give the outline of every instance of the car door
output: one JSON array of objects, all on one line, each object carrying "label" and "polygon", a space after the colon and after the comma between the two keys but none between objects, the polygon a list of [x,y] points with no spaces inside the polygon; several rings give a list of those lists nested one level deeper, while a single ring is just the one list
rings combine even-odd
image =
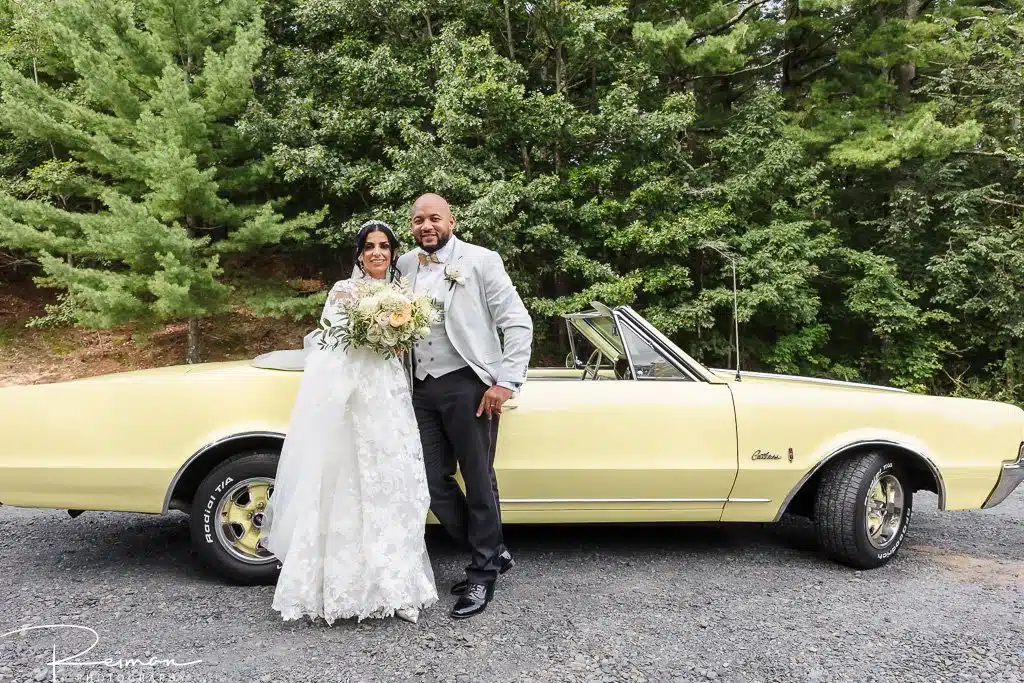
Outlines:
[{"label": "car door", "polygon": [[634,378],[581,379],[581,370],[543,373],[529,380],[501,417],[495,463],[505,518],[510,521],[595,521],[718,520],[735,479],[737,468],[735,416],[729,385],[702,381],[673,370],[674,366],[633,330],[623,327],[626,355],[630,362]]}]

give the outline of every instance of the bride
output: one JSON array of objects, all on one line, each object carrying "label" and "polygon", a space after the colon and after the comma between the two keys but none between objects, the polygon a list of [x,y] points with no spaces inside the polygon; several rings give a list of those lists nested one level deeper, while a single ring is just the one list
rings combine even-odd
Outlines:
[{"label": "bride", "polygon": [[[324,350],[314,346],[308,357],[279,464],[269,510],[265,544],[282,563],[272,605],[287,620],[322,617],[331,625],[335,619],[398,617],[416,623],[419,611],[438,600],[424,536],[429,499],[422,449],[405,371],[399,358],[385,359],[368,349]],[[334,325],[344,314],[339,304],[352,297],[359,279],[395,280],[398,242],[390,226],[377,220],[363,224],[357,238],[357,263],[361,276],[334,284],[322,313]]]}]

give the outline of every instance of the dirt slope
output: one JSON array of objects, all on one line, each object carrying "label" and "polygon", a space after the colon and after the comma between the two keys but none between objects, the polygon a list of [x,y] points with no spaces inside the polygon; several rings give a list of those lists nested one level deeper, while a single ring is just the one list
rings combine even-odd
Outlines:
[{"label": "dirt slope", "polygon": [[[173,365],[184,362],[185,324],[169,325],[149,335],[138,334],[129,327],[106,330],[90,330],[78,328],[38,329],[24,327],[28,320],[45,314],[45,305],[55,303],[54,291],[36,288],[31,282],[0,283],[0,386],[48,383],[121,371]],[[241,311],[203,321],[204,361],[245,359],[275,349],[300,347],[303,335],[315,325],[314,319],[297,322],[286,320],[260,319]]]}]

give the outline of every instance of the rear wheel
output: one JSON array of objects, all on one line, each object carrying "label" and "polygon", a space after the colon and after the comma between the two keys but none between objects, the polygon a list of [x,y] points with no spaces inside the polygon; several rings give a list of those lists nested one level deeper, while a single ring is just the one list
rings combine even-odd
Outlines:
[{"label": "rear wheel", "polygon": [[266,520],[266,509],[272,492],[279,454],[268,451],[253,451],[236,456],[215,467],[198,487],[193,503],[190,524],[193,544],[203,564],[219,575],[235,583],[246,585],[263,585],[276,583],[279,571],[279,564],[275,556],[263,546],[262,529]]},{"label": "rear wheel", "polygon": [[885,564],[896,554],[908,531],[912,513],[912,491],[908,474],[892,457],[883,453],[871,453],[838,462],[828,467],[822,475],[815,499],[815,529],[820,547],[833,560],[858,569],[876,568]]}]

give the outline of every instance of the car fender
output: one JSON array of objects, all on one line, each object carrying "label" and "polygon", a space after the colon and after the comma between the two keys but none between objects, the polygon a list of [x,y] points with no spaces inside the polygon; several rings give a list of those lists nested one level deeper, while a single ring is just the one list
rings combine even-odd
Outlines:
[{"label": "car fender", "polygon": [[779,521],[793,499],[813,476],[831,462],[857,451],[869,450],[874,447],[896,449],[916,458],[927,467],[937,484],[938,508],[944,511],[946,494],[944,479],[938,462],[932,448],[921,439],[908,434],[885,429],[862,428],[840,434],[820,444],[807,460],[813,463],[804,473],[782,501],[774,520]]}]

